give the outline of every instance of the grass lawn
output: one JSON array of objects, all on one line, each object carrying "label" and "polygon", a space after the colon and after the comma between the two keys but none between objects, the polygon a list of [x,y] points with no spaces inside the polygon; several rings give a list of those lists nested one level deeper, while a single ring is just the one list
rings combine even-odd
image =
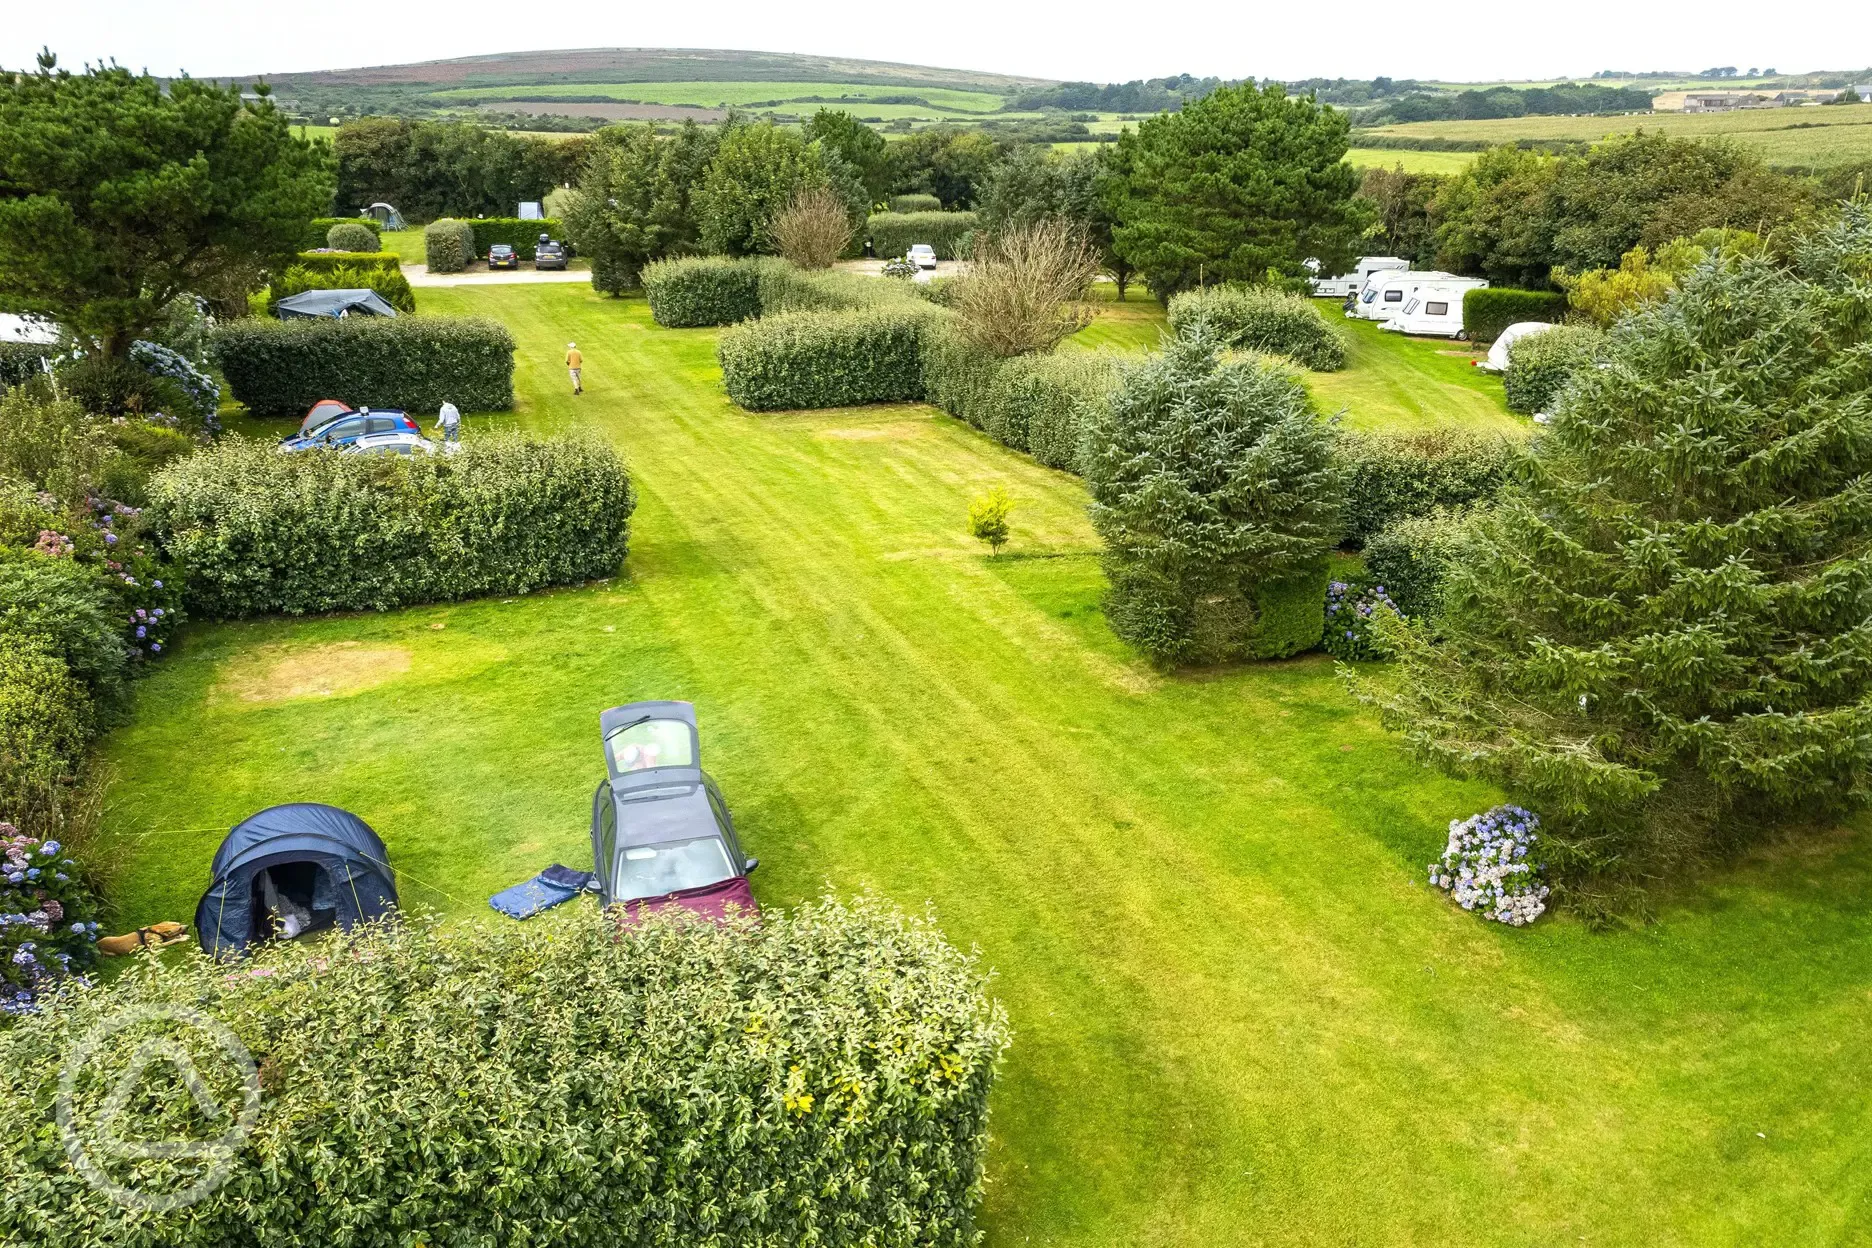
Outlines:
[{"label": "grass lawn", "polygon": [[[601,773],[596,713],[629,698],[679,697],[698,703],[705,753],[742,825],[764,905],[871,888],[912,908],[931,903],[954,941],[980,947],[1017,1032],[995,1099],[985,1220],[989,1245],[1452,1244],[1831,1244],[1872,1235],[1865,1070],[1872,1057],[1872,848],[1858,832],[1762,857],[1665,901],[1655,924],[1598,934],[1563,919],[1509,932],[1459,913],[1423,881],[1449,819],[1488,806],[1495,793],[1424,771],[1349,700],[1323,657],[1164,678],[1113,639],[1098,612],[1102,581],[1080,481],[1036,466],[923,405],[750,416],[726,401],[713,357],[715,332],[658,330],[641,301],[604,301],[577,284],[425,290],[424,311],[500,316],[519,340],[517,412],[468,425],[592,430],[628,455],[643,495],[626,572],[609,583],[527,597],[354,616],[191,627],[173,657],[139,687],[134,719],[107,739],[124,922],[189,917],[223,828],[269,802],[318,798],[356,809],[386,837],[407,901],[487,922],[486,895],[552,861],[586,863],[589,792]],[[1010,552],[992,560],[963,533],[968,499],[996,483],[1018,501]],[[586,352],[587,394],[574,400],[558,365],[569,338]]]}]

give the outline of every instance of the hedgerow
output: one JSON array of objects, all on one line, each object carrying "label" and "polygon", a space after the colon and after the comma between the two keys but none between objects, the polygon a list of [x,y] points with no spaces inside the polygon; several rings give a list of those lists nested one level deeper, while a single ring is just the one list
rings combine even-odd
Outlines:
[{"label": "hedgerow", "polygon": [[1568,310],[1567,296],[1562,292],[1525,290],[1503,287],[1488,287],[1466,291],[1463,300],[1464,331],[1472,342],[1492,342],[1511,324],[1534,321],[1559,322]]},{"label": "hedgerow", "polygon": [[300,246],[301,250],[310,251],[329,246],[330,229],[339,225],[357,225],[369,230],[379,241],[377,247],[381,247],[382,225],[372,218],[352,217],[338,218],[317,218],[310,221]]},{"label": "hedgerow", "polygon": [[889,213],[900,215],[904,214],[938,212],[942,211],[941,199],[933,194],[921,193],[908,193],[891,196],[888,201]]},{"label": "hedgerow", "polygon": [[0,1016],[20,1016],[35,1010],[39,999],[92,968],[97,961],[95,903],[65,845],[55,839],[42,839],[24,833],[12,823],[0,821]]},{"label": "hedgerow", "polygon": [[921,399],[923,391],[920,345],[927,320],[944,314],[923,302],[910,300],[897,305],[832,312],[798,312],[767,316],[732,327],[722,335],[718,350],[726,391],[737,404],[750,410],[821,408]]},{"label": "hedgerow", "polygon": [[939,260],[957,259],[957,247],[963,238],[977,229],[978,219],[974,212],[919,211],[902,213],[894,212],[871,214],[862,233],[872,241],[875,255],[886,258],[905,254],[912,244],[929,244]]},{"label": "hedgerow", "polygon": [[1513,411],[1525,414],[1551,411],[1564,388],[1578,371],[1590,364],[1605,342],[1604,333],[1592,327],[1564,325],[1513,341],[1508,350],[1509,365],[1503,379],[1507,406]]},{"label": "hedgerow", "polygon": [[[706,1244],[721,1248],[811,1244],[832,1248],[961,1248],[976,1243],[990,1091],[1009,1028],[975,961],[946,943],[933,923],[863,900],[819,903],[722,926],[662,917],[627,927],[594,915],[549,925],[378,924],[310,946],[275,944],[239,973],[200,956],[139,960],[110,992],[61,993],[0,1038],[0,1242],[67,1248],[159,1243],[172,1248],[218,1248],[229,1243],[342,1243],[355,1248],[513,1244]],[[48,1116],[73,1047],[106,1023],[181,1007],[218,1020],[253,1058],[263,1086],[250,1133],[219,1186],[188,1208],[128,1216],[74,1168]],[[69,1118],[81,1133],[102,1120],[132,1139],[181,1139],[201,1114],[189,1094],[140,1097],[111,1119],[100,1111],[130,1062],[145,1060],[135,1024],[74,1077]],[[191,1184],[207,1162],[97,1153],[123,1185],[163,1195]],[[240,1108],[240,1075],[209,1032],[170,1026],[160,1032],[185,1047],[213,1093]]]},{"label": "hedgerow", "polygon": [[484,259],[493,245],[504,243],[510,245],[523,260],[535,260],[539,236],[543,233],[555,239],[561,238],[561,223],[556,219],[525,220],[516,218],[478,218],[469,223],[473,232],[473,246],[476,254]]},{"label": "hedgerow", "polygon": [[756,268],[760,315],[767,316],[796,311],[838,311],[885,305],[904,305],[918,302],[913,289],[900,282],[887,282],[856,274],[834,271],[808,271],[781,260],[740,261]]},{"label": "hedgerow", "polygon": [[131,655],[119,617],[119,604],[96,567],[71,557],[69,545],[61,555],[32,550],[0,549],[0,640],[15,638],[30,643],[61,661],[85,685],[100,696],[112,697],[121,691]]},{"label": "hedgerow", "polygon": [[1313,371],[1334,371],[1344,366],[1346,346],[1342,335],[1325,321],[1308,296],[1269,289],[1231,285],[1188,290],[1172,297],[1167,308],[1169,326],[1180,334],[1199,321],[1206,322],[1226,346],[1284,356]]},{"label": "hedgerow", "polygon": [[302,267],[316,273],[323,273],[339,269],[375,269],[400,274],[400,257],[394,252],[368,252],[309,252],[298,254],[293,263],[295,267]]},{"label": "hedgerow", "polygon": [[435,412],[445,400],[468,412],[511,409],[514,339],[501,323],[477,318],[415,317],[381,318],[357,316],[339,320],[306,318],[285,323],[251,318],[218,326],[209,349],[234,394],[256,416],[298,416],[321,398],[335,397],[355,405]]},{"label": "hedgerow", "polygon": [[391,608],[414,603],[523,592],[612,575],[625,558],[635,495],[624,466],[607,446],[583,439],[528,440],[500,435],[464,445],[457,455],[428,457],[366,457],[319,450],[283,455],[271,443],[235,438],[169,466],[153,478],[148,519],[170,553],[188,570],[187,600],[191,610],[213,617]]},{"label": "hedgerow", "polygon": [[314,266],[295,264],[273,279],[269,288],[269,310],[276,309],[279,300],[311,290],[345,290],[366,289],[374,291],[400,313],[411,314],[417,310],[413,289],[398,267],[322,265]]},{"label": "hedgerow", "polygon": [[1450,428],[1417,433],[1389,434],[1348,433],[1340,439],[1339,454],[1348,466],[1345,539],[1360,544],[1402,517],[1428,514],[1439,507],[1460,507],[1494,495],[1525,451],[1523,443],[1505,437]]},{"label": "hedgerow", "polygon": [[8,820],[32,830],[54,824],[93,730],[95,720],[91,696],[62,659],[50,651],[41,639],[15,633],[0,636],[0,809]]},{"label": "hedgerow", "polygon": [[1016,450],[1026,451],[1048,466],[1080,474],[1084,428],[1119,383],[1121,363],[1110,354],[1088,352],[1018,356],[1004,360],[969,344],[945,318],[927,323],[921,360],[926,399]]},{"label": "hedgerow", "polygon": [[1408,617],[1428,617],[1436,615],[1447,573],[1462,555],[1466,512],[1440,509],[1428,514],[1401,518],[1368,540],[1364,549],[1365,565],[1375,584],[1383,585],[1400,611]]},{"label": "hedgerow", "polygon": [[444,218],[427,225],[424,232],[426,269],[431,273],[452,273],[461,271],[476,258],[476,242],[473,226],[468,222],[452,218]]},{"label": "hedgerow", "polygon": [[655,321],[663,327],[682,328],[730,325],[761,315],[761,275],[764,261],[719,257],[688,257],[651,263],[644,268],[641,279]]}]

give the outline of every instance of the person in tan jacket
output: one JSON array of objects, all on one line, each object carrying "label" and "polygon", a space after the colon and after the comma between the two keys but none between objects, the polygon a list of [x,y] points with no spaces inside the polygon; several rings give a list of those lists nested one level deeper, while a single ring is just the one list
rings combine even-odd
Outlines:
[{"label": "person in tan jacket", "polygon": [[573,387],[573,394],[582,394],[581,372],[582,368],[582,354],[578,351],[574,342],[568,342],[565,360]]}]

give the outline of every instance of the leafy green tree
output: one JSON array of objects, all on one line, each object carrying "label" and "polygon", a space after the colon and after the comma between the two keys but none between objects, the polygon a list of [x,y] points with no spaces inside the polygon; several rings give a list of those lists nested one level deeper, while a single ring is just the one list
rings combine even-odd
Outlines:
[{"label": "leafy green tree", "polygon": [[822,149],[792,131],[766,123],[754,124],[741,121],[724,125],[717,151],[696,197],[702,243],[708,252],[737,256],[771,253],[774,249],[769,225],[800,191],[833,184]]},{"label": "leafy green tree", "polygon": [[947,211],[968,210],[976,206],[982,188],[1002,153],[993,138],[978,130],[967,130],[947,124],[930,127],[889,145],[891,193],[919,192],[936,194]]},{"label": "leafy green tree", "polygon": [[1436,251],[1435,228],[1430,216],[1430,204],[1448,179],[1445,175],[1407,173],[1401,164],[1393,169],[1371,168],[1364,173],[1357,197],[1372,208],[1373,220],[1367,228],[1364,245],[1371,253],[1395,256],[1411,261],[1413,267],[1428,268],[1434,265]]},{"label": "leafy green tree", "polygon": [[1122,300],[1134,270],[1113,247],[1113,229],[1116,223],[1111,194],[1110,145],[1097,152],[1080,151],[1062,155],[1034,146],[1017,147],[992,169],[982,187],[978,207],[982,228],[992,233],[1029,227],[1051,217],[1067,221],[1089,242],[1098,256],[1100,268],[1114,278]]},{"label": "leafy green tree", "polygon": [[1714,260],[1694,271],[1668,300],[1641,308],[1615,325],[1594,366],[1580,371],[1562,397],[1525,473],[1470,530],[1465,558],[1449,571],[1438,641],[1422,628],[1395,630],[1399,678],[1355,686],[1424,757],[1453,773],[1493,779],[1543,816],[1549,863],[1582,902],[1744,841],[1768,825],[1835,816],[1872,796],[1872,492],[1872,320],[1866,316],[1862,276],[1872,264],[1872,212],[1851,204],[1838,224],[1799,243],[1788,269],[1758,255]]},{"label": "leafy green tree", "polygon": [[578,188],[565,215],[565,230],[579,253],[591,259],[594,289],[615,295],[638,285],[643,266],[658,260],[700,251],[701,233],[696,197],[716,149],[716,132],[689,121],[670,139],[659,138],[654,125],[610,127],[600,133],[580,174]]},{"label": "leafy green tree", "polygon": [[1483,275],[1496,284],[1533,289],[1545,288],[1554,263],[1551,227],[1546,213],[1547,193],[1559,173],[1560,159],[1504,145],[1480,153],[1459,175],[1439,187],[1427,210],[1434,226],[1438,266],[1458,273]]},{"label": "leafy green tree", "polygon": [[1348,148],[1346,116],[1307,97],[1289,98],[1277,83],[1262,89],[1250,83],[1219,89],[1175,113],[1160,114],[1121,136],[1115,158],[1122,183],[1114,238],[1116,251],[1144,275],[1161,298],[1206,281],[1261,281],[1271,270],[1295,279],[1307,275],[1304,260],[1317,257],[1323,269],[1342,273],[1350,264],[1360,224],[1351,200],[1358,180],[1343,158]]},{"label": "leafy green tree", "polygon": [[378,201],[393,203],[409,220],[428,221],[443,217],[514,216],[521,201],[535,201],[577,176],[592,142],[586,138],[550,139],[515,134],[465,122],[427,122],[369,117],[340,127],[337,138],[337,205],[346,214]]},{"label": "leafy green tree", "polygon": [[826,150],[836,152],[854,174],[865,193],[864,211],[883,201],[890,191],[891,167],[887,143],[882,135],[860,122],[849,113],[839,110],[819,109],[805,126],[804,133],[809,142],[818,142]]},{"label": "leafy green tree", "polygon": [[969,532],[971,536],[988,544],[992,555],[997,555],[1011,535],[1010,517],[1014,506],[1002,487],[997,485],[989,492],[972,500],[968,513]]},{"label": "leafy green tree", "polygon": [[[1224,363],[1218,340],[1200,326],[1128,372],[1108,406],[1088,423],[1086,460],[1093,524],[1107,545],[1103,560],[1110,584],[1106,610],[1115,631],[1161,661],[1173,664],[1280,655],[1318,644],[1323,626],[1326,556],[1340,536],[1346,472],[1334,458],[1334,430],[1320,419],[1303,385],[1288,371],[1254,359]],[[1298,594],[1299,627],[1275,617],[1291,613]]]},{"label": "leafy green tree", "polygon": [[164,84],[115,66],[71,74],[42,53],[37,72],[0,73],[0,304],[13,311],[43,314],[94,340],[105,357],[122,359],[134,340],[160,321],[169,303],[187,291],[222,297],[257,282],[261,265],[294,255],[311,219],[328,211],[332,192],[329,147],[297,138],[261,85],[254,100],[243,101],[240,86],[222,88],[183,77]]}]

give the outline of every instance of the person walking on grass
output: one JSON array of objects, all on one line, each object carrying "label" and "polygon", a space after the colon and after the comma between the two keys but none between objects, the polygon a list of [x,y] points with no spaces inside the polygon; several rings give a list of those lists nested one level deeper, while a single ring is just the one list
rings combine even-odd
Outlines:
[{"label": "person walking on grass", "polygon": [[457,407],[451,402],[444,402],[441,406],[435,427],[442,431],[445,443],[456,443],[460,442],[460,428],[461,416]]},{"label": "person walking on grass", "polygon": [[578,351],[574,342],[568,342],[565,359],[575,396],[582,393],[581,371],[582,367],[582,354]]}]

